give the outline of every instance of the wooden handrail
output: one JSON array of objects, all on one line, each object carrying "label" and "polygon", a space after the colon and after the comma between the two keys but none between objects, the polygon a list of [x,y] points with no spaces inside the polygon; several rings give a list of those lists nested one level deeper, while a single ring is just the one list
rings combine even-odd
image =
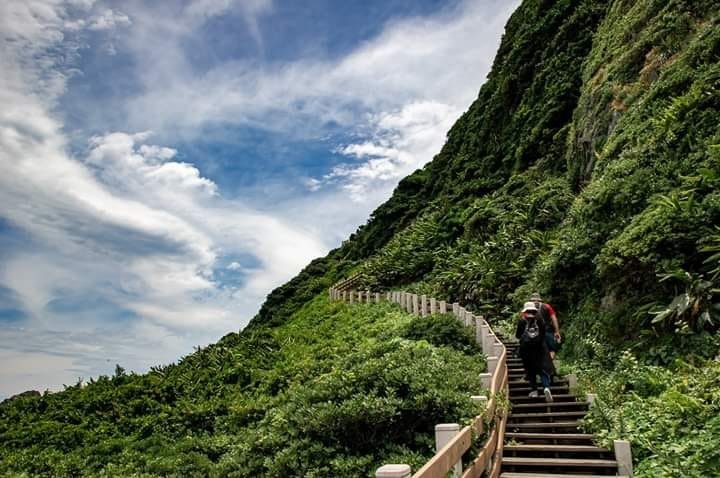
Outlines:
[{"label": "wooden handrail", "polygon": [[[486,471],[494,478],[499,476],[504,444],[504,431],[508,412],[503,408],[497,416],[497,395],[508,390],[507,348],[502,346],[498,360],[490,379],[487,402],[484,413],[474,418],[469,426],[463,428],[422,467],[411,478],[443,478],[471,447],[473,432],[479,435],[485,431],[484,418],[489,417],[491,425],[488,431],[489,435],[478,454],[462,474],[462,478],[478,478]],[[408,311],[420,315],[435,313],[434,307],[439,307],[438,311],[444,312],[445,302],[433,298],[422,296],[422,304],[418,306],[419,296],[405,293],[388,293],[387,297],[396,302],[404,305]],[[360,274],[356,274],[330,288],[330,299],[342,300],[344,296],[343,292],[349,292],[348,296],[353,297],[357,291],[348,290],[348,286],[352,287],[353,282],[360,278]],[[453,304],[452,310],[459,320],[467,325],[469,320],[477,327],[487,325],[490,332],[489,324],[481,317],[475,316],[458,304]],[[485,354],[495,353],[495,343],[491,343]],[[485,350],[485,346],[477,330],[476,337]],[[428,301],[432,306],[427,310]]]}]

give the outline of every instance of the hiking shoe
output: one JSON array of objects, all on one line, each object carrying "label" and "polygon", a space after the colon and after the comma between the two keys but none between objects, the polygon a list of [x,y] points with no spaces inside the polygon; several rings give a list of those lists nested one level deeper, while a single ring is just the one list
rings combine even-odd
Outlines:
[{"label": "hiking shoe", "polygon": [[534,398],[538,397],[538,393],[537,390],[534,390],[529,393],[529,397]]},{"label": "hiking shoe", "polygon": [[546,402],[550,403],[553,402],[553,399],[551,391],[548,387],[545,387],[543,391],[546,401]]}]

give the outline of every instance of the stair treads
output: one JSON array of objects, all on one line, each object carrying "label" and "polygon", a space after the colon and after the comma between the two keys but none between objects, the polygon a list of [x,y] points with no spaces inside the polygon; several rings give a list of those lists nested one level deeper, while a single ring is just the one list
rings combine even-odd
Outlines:
[{"label": "stair treads", "polygon": [[535,466],[573,467],[588,467],[611,468],[616,468],[617,464],[616,460],[604,459],[589,459],[581,458],[577,459],[569,458],[546,458],[524,457],[503,457],[502,462],[504,464],[516,466],[518,465]]},{"label": "stair treads", "polygon": [[519,452],[517,451],[530,451],[534,452],[538,451],[547,452],[558,452],[581,453],[609,453],[610,451],[606,449],[592,445],[557,445],[549,444],[545,445],[525,444],[521,444],[517,445],[505,445],[504,450]]},{"label": "stair treads", "polygon": [[[500,478],[591,478],[599,475],[577,474],[560,474],[529,472],[504,472],[500,474]],[[620,476],[610,475],[616,478],[630,478],[626,475],[618,475]]]}]

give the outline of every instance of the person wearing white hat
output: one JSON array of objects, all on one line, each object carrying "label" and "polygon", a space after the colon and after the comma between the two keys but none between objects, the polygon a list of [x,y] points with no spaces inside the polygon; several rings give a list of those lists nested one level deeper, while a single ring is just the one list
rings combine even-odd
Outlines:
[{"label": "person wearing white hat", "polygon": [[542,383],[544,396],[547,402],[553,402],[550,384],[554,369],[545,338],[545,323],[538,315],[538,309],[534,302],[526,302],[523,306],[520,319],[517,324],[516,335],[520,344],[519,351],[531,390],[530,397],[537,397],[537,376],[540,375]]},{"label": "person wearing white hat", "polygon": [[554,359],[562,339],[560,331],[560,327],[556,312],[550,304],[543,301],[543,300],[539,293],[534,292],[528,300],[534,303],[538,310],[538,314],[541,320],[544,322],[546,331],[545,338],[550,354],[551,359]]}]

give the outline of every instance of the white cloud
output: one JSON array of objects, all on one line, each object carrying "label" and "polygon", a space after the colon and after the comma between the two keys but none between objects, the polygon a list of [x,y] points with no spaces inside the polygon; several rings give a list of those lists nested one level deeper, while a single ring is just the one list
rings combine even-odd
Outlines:
[{"label": "white cloud", "polygon": [[[367,201],[369,188],[381,189],[386,196],[400,178],[429,161],[438,152],[452,123],[473,100],[490,67],[505,21],[518,2],[467,0],[450,12],[431,18],[419,17],[392,23],[377,37],[336,61],[306,59],[260,68],[255,63],[229,62],[205,72],[192,71],[178,45],[187,32],[175,38],[165,37],[166,46],[173,54],[174,61],[161,63],[162,75],[149,64],[157,65],[153,54],[148,55],[144,48],[146,41],[137,40],[153,33],[145,30],[131,41],[130,47],[136,54],[140,63],[146,91],[129,102],[129,121],[137,128],[159,128],[191,139],[208,123],[244,124],[294,135],[313,137],[321,135],[324,125],[333,122],[354,129],[363,139],[338,150],[358,160],[337,167],[325,176],[301,180],[310,191],[318,191],[323,185],[340,183],[354,201]],[[182,114],[190,109],[192,115]]]},{"label": "white cloud", "polygon": [[107,30],[112,30],[119,27],[126,27],[132,24],[131,20],[125,13],[115,10],[110,9],[108,8],[91,18],[88,28],[90,30],[98,31]]},{"label": "white cloud", "polygon": [[[5,12],[18,22],[4,29],[2,34],[15,42],[5,42],[0,60],[3,72],[0,82],[0,167],[0,201],[3,219],[32,239],[17,250],[3,251],[6,259],[0,266],[0,285],[11,289],[29,316],[23,330],[0,329],[0,345],[13,365],[24,355],[34,370],[2,377],[10,381],[0,394],[16,393],[33,381],[56,387],[58,380],[81,369],[92,375],[106,371],[103,358],[118,357],[138,369],[160,359],[175,358],[199,343],[206,343],[246,323],[269,290],[291,277],[309,260],[327,251],[327,245],[305,229],[219,197],[216,185],[189,163],[174,161],[176,150],[148,142],[150,133],[113,133],[91,138],[88,154],[80,158],[70,156],[61,123],[51,111],[65,88],[66,75],[46,50],[63,47],[62,30],[69,18],[59,4],[37,2],[30,5],[12,4]],[[236,253],[250,254],[260,262],[247,281],[229,292],[213,276],[219,256]],[[131,315],[131,326],[117,327],[106,315],[120,312]],[[84,310],[81,303],[98,299],[102,309]],[[131,360],[149,342],[156,352]],[[70,359],[54,360],[55,352],[40,353],[36,350],[61,351]],[[159,338],[134,340],[151,329]],[[97,339],[111,329],[111,340]],[[124,343],[124,352],[118,353],[117,341]],[[63,307],[71,307],[73,314],[63,313]]]},{"label": "white cloud", "polygon": [[[0,376],[2,396],[42,382],[55,387],[70,376],[106,373],[118,362],[138,371],[153,363],[168,361],[245,323],[267,293],[349,234],[391,191],[398,179],[431,159],[438,152],[451,123],[472,100],[489,67],[503,24],[513,5],[497,0],[463,3],[458,9],[433,18],[415,18],[389,24],[382,34],[338,60],[305,59],[263,67],[247,62],[227,62],[208,71],[195,71],[183,44],[206,19],[229,12],[241,15],[256,43],[262,48],[261,17],[272,10],[271,1],[198,0],[172,15],[155,3],[126,3],[122,13],[89,0],[74,0],[69,11],[57,0],[0,2],[0,31],[7,40],[0,45],[0,192],[1,216],[32,239],[0,264],[0,284],[12,290],[30,316],[26,329],[0,329],[0,344],[11,366],[28,356],[28,371]],[[323,176],[296,178],[314,194],[265,206],[262,211],[223,197],[222,191],[170,144],[155,144],[150,129],[164,138],[196,139],[207,125],[225,122],[259,127],[293,135],[322,136],[329,121],[351,128],[359,140],[334,146],[349,159]],[[78,47],[67,36],[88,30],[116,32],[109,47],[133,54],[143,93],[127,102],[128,111],[109,111],[113,115],[128,115],[124,130],[90,137],[86,153],[71,155],[62,122],[54,112],[67,86]],[[57,304],[96,299],[99,304],[69,318]],[[242,271],[243,282],[225,288],[218,278],[224,268]],[[244,255],[253,256],[259,263],[248,268],[227,260]],[[114,313],[128,316],[128,325],[119,325],[106,318]]]}]

